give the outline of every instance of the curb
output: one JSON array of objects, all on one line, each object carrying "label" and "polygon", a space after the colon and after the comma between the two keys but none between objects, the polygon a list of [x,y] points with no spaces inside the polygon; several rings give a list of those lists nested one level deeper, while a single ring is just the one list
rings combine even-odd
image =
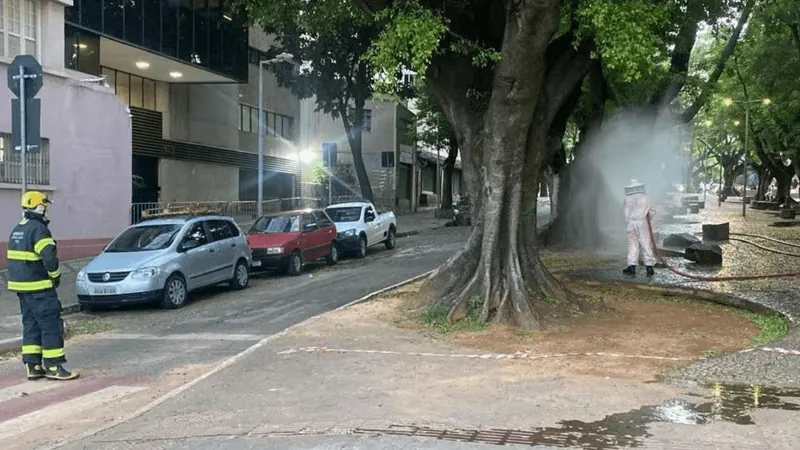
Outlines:
[{"label": "curb", "polygon": [[430,276],[436,269],[434,269],[424,273],[382,289],[371,293],[361,298],[339,307],[335,309],[316,317],[320,317],[331,312],[339,311],[371,300],[385,293],[415,282],[423,278]]},{"label": "curb", "polygon": [[709,290],[686,287],[682,287],[668,286],[656,284],[645,285],[640,283],[610,280],[605,280],[601,281],[585,279],[578,277],[571,277],[567,274],[566,278],[572,281],[588,285],[599,285],[627,287],[659,294],[667,296],[686,296],[748,311],[761,314],[777,314],[786,318],[790,323],[790,327],[796,326],[797,322],[795,317],[781,311],[773,309],[765,305],[746,299],[729,294],[719,293]]},{"label": "curb", "polygon": [[347,304],[304,320],[268,337],[264,338],[241,352],[226,359],[209,371],[155,399],[146,405],[114,422],[107,423],[86,431],[64,441],[42,448],[42,450],[54,450],[83,439],[91,437],[141,416],[163,403],[185,392],[201,382],[256,351],[270,342],[283,336],[292,329],[301,327],[313,321],[339,310],[368,301],[386,292],[411,283],[431,274],[435,269],[374,292]]}]

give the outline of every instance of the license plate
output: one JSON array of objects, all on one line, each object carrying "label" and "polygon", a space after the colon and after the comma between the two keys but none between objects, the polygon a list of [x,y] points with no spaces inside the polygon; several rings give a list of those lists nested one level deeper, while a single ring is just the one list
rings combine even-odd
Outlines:
[{"label": "license plate", "polygon": [[258,260],[254,260],[253,262],[252,260],[252,266],[255,267],[260,267],[262,264],[262,262]]},{"label": "license plate", "polygon": [[111,295],[116,294],[117,291],[115,287],[97,287],[93,288],[93,294],[96,295]]}]

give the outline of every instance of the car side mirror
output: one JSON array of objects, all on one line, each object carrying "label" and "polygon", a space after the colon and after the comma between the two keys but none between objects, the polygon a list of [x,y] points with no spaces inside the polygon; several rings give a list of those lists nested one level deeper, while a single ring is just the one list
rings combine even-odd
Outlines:
[{"label": "car side mirror", "polygon": [[181,244],[180,249],[182,251],[187,251],[198,247],[199,246],[199,242],[193,239],[190,239],[185,241]]}]

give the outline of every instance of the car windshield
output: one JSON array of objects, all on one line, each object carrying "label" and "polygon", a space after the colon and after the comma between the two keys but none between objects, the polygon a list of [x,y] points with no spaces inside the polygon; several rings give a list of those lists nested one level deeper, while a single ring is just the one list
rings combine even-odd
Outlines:
[{"label": "car windshield", "polygon": [[326,211],[334,222],[356,222],[360,220],[362,208],[360,207],[334,207],[330,208],[327,208]]},{"label": "car windshield", "polygon": [[140,225],[129,228],[122,233],[106,248],[105,252],[131,252],[161,250],[170,246],[181,227],[173,224],[163,224],[161,225]]},{"label": "car windshield", "polygon": [[265,216],[258,219],[249,232],[260,233],[274,233],[299,232],[299,216],[291,215],[281,215],[277,216]]}]

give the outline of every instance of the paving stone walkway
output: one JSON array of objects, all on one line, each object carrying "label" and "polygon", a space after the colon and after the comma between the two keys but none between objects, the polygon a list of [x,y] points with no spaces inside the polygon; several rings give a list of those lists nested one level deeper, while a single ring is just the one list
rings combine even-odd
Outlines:
[{"label": "paving stone walkway", "polygon": [[[737,281],[712,282],[687,279],[665,269],[658,270],[656,276],[651,279],[640,276],[629,278],[620,273],[624,263],[624,254],[620,253],[620,266],[599,267],[573,272],[569,276],[575,279],[591,279],[608,282],[631,283],[644,288],[666,291],[687,290],[712,301],[741,305],[748,304],[752,308],[764,307],[781,313],[791,321],[789,332],[783,339],[768,346],[771,350],[727,354],[693,363],[671,377],[672,381],[706,382],[713,381],[768,384],[779,386],[800,386],[800,305],[800,277]],[[800,244],[800,221],[781,220],[776,212],[748,210],[746,218],[741,218],[741,203],[723,203],[721,208],[709,197],[708,207],[699,214],[676,217],[668,223],[662,223],[655,226],[662,237],[672,233],[689,233],[701,235],[703,223],[730,223],[731,233],[744,233],[764,236]],[[741,242],[722,243],[724,262],[721,268],[701,269],[690,261],[673,257],[666,258],[670,265],[683,272],[710,277],[740,276],[779,273],[800,272],[800,249],[750,237],[742,238],[766,247],[799,255],[795,257],[772,253]]]}]

